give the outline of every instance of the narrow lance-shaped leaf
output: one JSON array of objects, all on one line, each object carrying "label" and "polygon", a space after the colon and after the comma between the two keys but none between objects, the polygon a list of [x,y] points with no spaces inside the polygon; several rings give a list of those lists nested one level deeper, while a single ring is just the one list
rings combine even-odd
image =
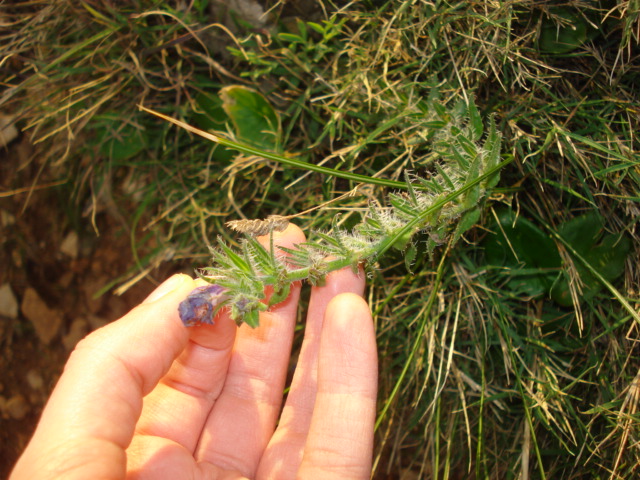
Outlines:
[{"label": "narrow lance-shaped leaf", "polygon": [[483,122],[474,100],[472,96],[469,100],[468,108],[470,131],[471,129],[472,135],[471,140],[476,143],[482,136],[484,129]]}]

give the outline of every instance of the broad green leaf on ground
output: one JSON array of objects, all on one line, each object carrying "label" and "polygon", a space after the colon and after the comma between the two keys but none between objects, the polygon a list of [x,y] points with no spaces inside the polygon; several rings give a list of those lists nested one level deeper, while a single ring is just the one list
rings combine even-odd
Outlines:
[{"label": "broad green leaf on ground", "polygon": [[[227,130],[227,125],[230,120],[222,106],[223,103],[216,91],[216,94],[200,93],[195,99],[198,106],[199,110],[193,114],[193,122],[201,129],[207,131],[216,131],[223,132]],[[215,145],[213,156],[216,160],[227,161],[234,157],[235,152],[222,145]]]},{"label": "broad green leaf on ground", "polygon": [[200,93],[196,96],[195,101],[200,110],[193,114],[194,123],[200,128],[204,130],[224,131],[229,118],[222,106],[223,103],[216,91],[216,94]]},{"label": "broad green leaf on ground", "polygon": [[[597,277],[584,265],[585,261],[607,281],[611,282],[620,276],[624,270],[624,264],[632,245],[630,239],[622,234],[613,234],[605,232],[603,219],[597,212],[592,212],[567,221],[558,228],[558,234],[569,244],[580,258],[573,258],[574,265],[579,277],[580,296],[582,300],[588,300],[604,287]],[[562,305],[573,305],[569,289],[569,275],[565,270],[560,278],[551,289],[552,298]]]},{"label": "broad green leaf on ground", "polygon": [[587,24],[585,20],[576,13],[573,13],[565,9],[559,9],[554,13],[553,18],[544,18],[542,22],[542,26],[539,39],[539,47],[541,52],[553,54],[563,54],[571,52],[583,45],[588,39]]},{"label": "broad green leaf on ground", "polygon": [[496,212],[497,219],[490,227],[491,232],[486,238],[483,245],[488,266],[503,267],[503,273],[507,278],[506,286],[515,293],[522,294],[533,297],[542,295],[549,291],[557,275],[562,263],[556,246],[552,239],[530,221],[521,216],[517,216],[512,210],[506,209]]},{"label": "broad green leaf on ground", "polygon": [[122,126],[118,126],[111,124],[107,124],[102,132],[98,132],[98,137],[101,138],[100,149],[101,154],[115,161],[121,161],[129,159],[133,157],[145,149],[148,144],[148,139],[144,130],[140,127],[133,124],[128,123]]},{"label": "broad green leaf on ground", "polygon": [[631,240],[622,234],[608,234],[604,229],[604,219],[595,211],[567,221],[558,227],[558,233],[579,258],[572,259],[578,279],[571,279],[568,268],[563,262],[554,241],[532,222],[507,209],[497,212],[497,219],[491,226],[491,231],[483,243],[487,264],[494,267],[500,267],[503,275],[507,277],[506,286],[516,294],[523,294],[534,297],[548,293],[557,304],[564,306],[573,306],[573,299],[569,285],[572,280],[577,287],[581,301],[591,298],[603,288],[602,282],[584,265],[586,261],[605,281],[612,282],[624,272],[624,263],[631,248]]},{"label": "broad green leaf on ground", "polygon": [[219,94],[222,102],[222,107],[233,125],[238,140],[255,147],[277,152],[280,147],[280,122],[279,115],[262,94],[255,90],[244,86],[228,86],[221,89]]}]

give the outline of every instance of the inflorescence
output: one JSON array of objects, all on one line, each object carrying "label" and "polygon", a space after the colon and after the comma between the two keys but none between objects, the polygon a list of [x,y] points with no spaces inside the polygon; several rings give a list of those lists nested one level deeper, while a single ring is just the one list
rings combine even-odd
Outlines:
[{"label": "inflorescence", "polygon": [[[479,220],[483,200],[498,181],[500,169],[508,162],[501,162],[500,151],[501,137],[496,128],[494,119],[490,117],[488,133],[484,134],[484,126],[474,102],[460,102],[451,112],[441,108],[436,110],[436,120],[431,122],[434,154],[438,157],[433,162],[429,178],[405,175],[406,190],[389,194],[386,206],[373,202],[359,224],[350,231],[335,227],[328,232],[316,232],[313,239],[292,248],[274,248],[271,232],[286,229],[287,219],[273,215],[265,220],[234,221],[229,225],[245,235],[236,251],[219,238],[217,248],[212,248],[212,266],[201,269],[199,276],[211,284],[194,290],[179,307],[180,317],[186,326],[213,323],[216,312],[226,306],[237,324],[246,323],[253,327],[258,325],[260,312],[286,299],[292,282],[306,280],[315,285],[322,283],[329,272],[349,266],[356,269],[363,264],[371,264],[390,248],[402,250],[409,265],[416,256],[416,248],[412,239],[417,232],[425,232],[427,250],[431,255],[437,246],[451,239],[456,240]],[[255,235],[270,235],[270,245],[265,249]],[[267,285],[274,287],[268,303],[264,303],[264,292]]]}]

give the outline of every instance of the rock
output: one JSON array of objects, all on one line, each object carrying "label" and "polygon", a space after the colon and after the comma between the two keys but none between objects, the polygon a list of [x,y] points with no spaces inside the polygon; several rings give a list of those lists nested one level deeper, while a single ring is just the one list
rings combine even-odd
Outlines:
[{"label": "rock", "polygon": [[239,33],[239,22],[245,24],[249,24],[257,29],[267,29],[273,26],[273,17],[268,13],[266,13],[264,9],[258,0],[216,0],[211,2],[209,7],[211,16],[233,33]]},{"label": "rock", "polygon": [[25,398],[21,394],[16,394],[9,399],[4,401],[0,406],[4,418],[10,418],[14,419],[19,420],[25,417],[29,411],[30,408]]},{"label": "rock", "polygon": [[0,210],[0,224],[3,228],[7,228],[15,224],[16,223],[16,219],[14,215],[8,211],[4,210]]},{"label": "rock", "polygon": [[49,308],[33,288],[28,288],[25,292],[21,306],[22,313],[33,325],[37,335],[41,342],[48,345],[58,333],[63,323],[63,316],[60,311]]},{"label": "rock", "polygon": [[77,319],[72,323],[68,333],[63,337],[62,341],[64,346],[67,351],[73,350],[78,342],[88,334],[89,328],[88,324],[85,320],[81,319]]},{"label": "rock", "polygon": [[11,257],[15,266],[19,268],[22,268],[23,264],[24,264],[22,256],[22,254],[18,248],[11,250]]},{"label": "rock", "polygon": [[418,480],[422,477],[420,472],[406,468],[401,470],[401,474],[400,476],[401,480]]},{"label": "rock", "polygon": [[109,278],[105,276],[91,276],[83,282],[83,286],[84,294],[88,311],[92,314],[98,313],[104,305],[105,301],[105,295],[98,295],[105,285],[109,282]]},{"label": "rock", "polygon": [[229,0],[227,3],[230,9],[234,11],[245,21],[257,28],[262,28],[266,26],[268,19],[262,6],[256,0]]},{"label": "rock", "polygon": [[18,303],[16,298],[9,284],[3,284],[0,288],[0,316],[7,317],[13,319],[17,318],[18,312]]},{"label": "rock", "polygon": [[64,289],[68,289],[71,285],[72,281],[74,280],[75,274],[73,271],[70,270],[65,272],[59,277],[57,282],[58,286]]},{"label": "rock", "polygon": [[32,390],[41,391],[44,387],[44,381],[42,377],[38,371],[32,369],[27,372],[26,377],[27,382]]},{"label": "rock", "polygon": [[89,325],[91,331],[97,330],[97,329],[101,328],[109,323],[109,321],[101,317],[96,316],[91,314],[88,318]]},{"label": "rock", "polygon": [[77,232],[71,231],[63,240],[60,247],[60,252],[65,255],[73,259],[77,259],[79,254],[79,238]]},{"label": "rock", "polygon": [[19,133],[15,125],[13,117],[8,115],[0,114],[0,147],[4,147],[17,138]]}]

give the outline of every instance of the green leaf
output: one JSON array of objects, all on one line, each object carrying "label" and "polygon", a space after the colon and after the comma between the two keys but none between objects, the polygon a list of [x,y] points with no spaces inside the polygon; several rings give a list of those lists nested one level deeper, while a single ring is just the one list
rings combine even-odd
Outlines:
[{"label": "green leaf", "polygon": [[110,128],[106,128],[98,135],[103,139],[100,148],[100,153],[114,161],[121,161],[129,159],[133,157],[145,149],[148,143],[148,139],[144,130],[135,125],[127,123],[123,126],[113,130]]},{"label": "green leaf", "polygon": [[196,96],[195,101],[200,111],[194,113],[193,118],[196,124],[201,128],[205,130],[209,130],[224,131],[229,118],[223,108],[223,103],[217,93],[214,95],[202,92]]},{"label": "green leaf", "polygon": [[563,54],[568,53],[578,48],[587,41],[587,25],[584,19],[578,15],[565,9],[559,9],[552,18],[547,18],[543,20],[539,40],[539,50],[545,53],[558,54]]},{"label": "green leaf", "polygon": [[477,156],[478,152],[478,148],[476,145],[475,140],[466,137],[462,133],[456,136],[457,144],[463,149],[467,156],[472,157]]},{"label": "green leaf", "polygon": [[[461,197],[461,201],[463,205],[464,209],[472,208],[478,204],[482,193],[480,185],[476,185]],[[473,179],[477,178],[480,174],[481,168],[481,156],[476,156],[476,157],[469,167],[467,175],[467,179]]]},{"label": "green leaf", "polygon": [[[494,117],[490,115],[489,122],[489,133],[486,141],[484,145],[485,153],[484,159],[485,163],[484,170],[492,169],[500,163],[501,135],[497,130]],[[496,173],[488,178],[485,183],[485,187],[488,191],[496,186],[500,177],[499,169]]]},{"label": "green leaf", "polygon": [[437,163],[435,163],[434,166],[436,170],[439,175],[444,181],[447,187],[452,190],[455,190],[455,186],[452,181],[441,166]]},{"label": "green leaf", "polygon": [[282,33],[278,33],[278,38],[284,41],[291,43],[305,43],[305,40],[301,37],[297,35],[289,33],[281,32]]},{"label": "green leaf", "polygon": [[[217,94],[213,95],[202,92],[197,96],[195,100],[200,110],[193,114],[193,122],[201,129],[207,131],[225,131],[229,122],[229,118],[222,107],[222,101]],[[217,161],[230,161],[234,156],[234,152],[223,145],[215,145],[213,156]]]},{"label": "green leaf", "polygon": [[596,212],[591,212],[584,215],[576,217],[560,225],[558,229],[558,234],[582,255],[586,253],[604,233],[604,219]]},{"label": "green leaf", "polygon": [[268,275],[275,275],[277,271],[276,261],[271,252],[270,252],[260,244],[256,238],[251,235],[246,235],[243,244],[243,249],[247,252],[245,256],[248,256],[257,266],[262,273]]},{"label": "green leaf", "polygon": [[417,255],[417,249],[415,245],[414,244],[410,244],[404,253],[404,257],[405,265],[407,269],[410,273],[413,273],[412,267],[414,262]]},{"label": "green leaf", "polygon": [[453,143],[449,146],[449,150],[448,153],[458,164],[462,169],[467,169],[469,165],[469,160],[464,157],[461,153],[455,146]]},{"label": "green leaf", "polygon": [[307,25],[312,29],[318,33],[324,36],[324,35],[326,32],[324,27],[317,23],[313,22],[307,22]]},{"label": "green leaf", "polygon": [[556,246],[552,239],[530,221],[515,214],[511,209],[506,209],[497,212],[497,222],[493,222],[490,228],[493,233],[489,234],[483,244],[488,265],[504,268],[504,272],[507,277],[507,285],[511,290],[533,296],[539,296],[549,291],[562,263]]},{"label": "green leaf", "polygon": [[[575,252],[582,260],[575,259],[574,265],[581,284],[581,299],[588,300],[597,294],[604,286],[601,280],[597,278],[583,262],[588,263],[595,272],[608,282],[615,280],[624,272],[624,264],[632,245],[629,238],[621,234],[606,234],[604,228],[604,219],[596,212],[591,212],[566,222],[558,228],[558,234]],[[568,272],[563,272],[563,274],[554,285],[551,291],[552,298],[562,305],[568,306],[573,303],[570,293],[569,284],[570,280]]]},{"label": "green leaf", "polygon": [[236,323],[240,324],[242,321],[248,325],[252,328],[257,328],[259,325],[259,310],[252,310],[246,313],[242,316],[240,316],[236,319]]},{"label": "green leaf", "polygon": [[389,194],[389,202],[391,206],[395,209],[396,213],[407,217],[410,219],[415,218],[420,212],[414,204],[410,203],[410,199],[402,195],[391,193],[393,194]]},{"label": "green leaf", "polygon": [[244,86],[229,86],[221,89],[219,94],[222,101],[222,107],[234,126],[237,138],[254,147],[274,151],[280,150],[280,122],[279,115],[262,94],[255,90]]},{"label": "green leaf", "polygon": [[400,251],[404,251],[407,246],[411,240],[414,232],[410,231],[404,233],[400,232],[396,235],[392,244],[393,248]]},{"label": "green leaf", "polygon": [[249,263],[245,259],[238,255],[230,248],[225,244],[221,237],[219,237],[218,241],[220,247],[226,255],[229,261],[239,269],[246,273],[250,274],[254,273]]},{"label": "green leaf", "polygon": [[600,244],[592,248],[590,252],[585,256],[589,262],[606,280],[611,281],[619,277],[624,271],[624,265],[627,257],[632,247],[632,242],[627,236],[611,234],[605,236]]},{"label": "green leaf", "polygon": [[278,287],[274,285],[274,290],[269,299],[269,306],[276,305],[280,303],[285,300],[289,296],[290,290],[290,282],[285,282],[280,286]]},{"label": "green leaf", "polygon": [[478,141],[482,136],[484,129],[482,118],[478,110],[473,97],[470,97],[468,106],[469,122],[470,129],[472,133],[471,141]]},{"label": "green leaf", "polygon": [[466,231],[475,226],[478,221],[480,217],[481,212],[479,208],[473,208],[462,215],[456,228],[454,235],[454,241],[457,241]]}]

